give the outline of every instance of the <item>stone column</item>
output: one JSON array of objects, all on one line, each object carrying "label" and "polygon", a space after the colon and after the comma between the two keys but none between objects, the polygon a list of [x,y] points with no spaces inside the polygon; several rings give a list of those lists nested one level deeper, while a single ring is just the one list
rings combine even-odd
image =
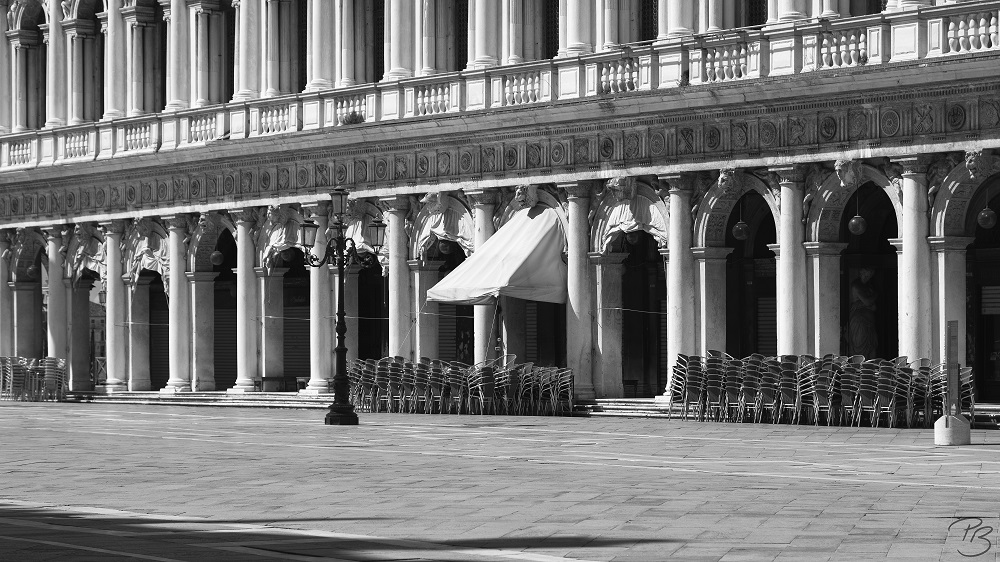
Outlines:
[{"label": "stone column", "polygon": [[410,260],[408,263],[413,276],[413,283],[415,295],[414,309],[415,313],[415,344],[414,359],[425,357],[436,360],[439,356],[438,340],[439,336],[439,328],[438,303],[426,301],[426,292],[440,280],[440,267],[445,263],[441,261]]},{"label": "stone column", "polygon": [[415,48],[413,23],[414,17],[414,5],[412,0],[389,0],[391,16],[388,12],[385,18],[390,20],[390,32],[386,38],[390,43],[389,47],[390,57],[390,69],[383,80],[395,80],[413,76],[413,49]]},{"label": "stone column", "polygon": [[144,89],[145,61],[144,57],[145,47],[145,42],[144,38],[146,26],[135,23],[132,27],[131,62],[131,95],[129,116],[142,115],[145,111],[145,93]]},{"label": "stone column", "polygon": [[[335,308],[331,283],[331,267],[313,267],[309,269],[310,281],[309,287],[310,295],[309,325],[310,329],[310,379],[306,388],[301,392],[312,394],[328,392],[328,379],[332,379],[334,365],[332,351],[335,345]],[[322,202],[304,206],[303,211],[308,213],[318,226],[314,253],[321,255],[328,243],[327,231],[329,226],[328,202]],[[347,332],[346,338],[357,337],[357,332]]]},{"label": "stone column", "polygon": [[779,0],[778,5],[778,20],[782,22],[792,21],[809,17],[806,5],[806,0]]},{"label": "stone column", "polygon": [[[474,320],[474,362],[478,363],[495,357],[495,343],[498,334],[495,332],[497,303],[473,306]],[[493,216],[497,199],[495,190],[466,190],[466,194],[472,204],[475,224],[474,243],[477,251],[495,232],[495,226],[493,222]]]},{"label": "stone column", "polygon": [[[11,118],[11,104],[8,100],[15,98],[16,84],[11,82],[12,72],[12,56],[13,48],[7,40],[8,22],[6,17],[0,17],[0,134],[10,132],[13,125]],[[9,0],[0,0],[0,16],[5,15],[8,9]],[[0,344],[0,356],[2,356],[3,350],[2,344]],[[1,277],[0,284],[7,283]]]},{"label": "stone column", "polygon": [[11,278],[11,237],[14,231],[8,230],[0,230],[0,356],[15,356],[14,337],[14,313],[12,288],[10,284]]},{"label": "stone column", "polygon": [[67,332],[68,315],[65,289],[63,281],[64,273],[64,261],[62,252],[63,242],[63,225],[43,229],[47,237],[48,275],[47,337],[48,341],[48,356],[65,359],[68,357]]},{"label": "stone column", "polygon": [[127,79],[126,74],[126,60],[122,55],[129,48],[126,43],[126,30],[125,23],[120,13],[122,6],[122,0],[106,0],[107,23],[104,39],[104,112],[103,119],[108,120],[126,116],[127,99],[125,95]]},{"label": "stone column", "polygon": [[567,41],[566,48],[568,56],[577,56],[594,52],[592,25],[592,13],[595,3],[591,0],[566,0],[566,9]]},{"label": "stone column", "polygon": [[[288,269],[275,267],[269,268],[257,267],[255,272],[259,282],[260,306],[259,313],[261,327],[260,338],[260,355],[262,375],[265,383],[270,379],[276,379],[284,377],[284,308],[283,295],[284,289],[283,278]],[[268,391],[265,384],[263,390]]]},{"label": "stone column", "polygon": [[567,4],[569,0],[559,0],[559,6],[558,10],[559,18],[559,30],[558,34],[559,42],[557,57],[562,57],[569,56],[567,49],[567,32],[568,28],[567,17]]},{"label": "stone column", "polygon": [[568,182],[557,185],[566,190],[568,201],[568,230],[567,234],[568,250],[567,264],[568,268],[566,315],[567,365],[573,371],[575,380],[575,391],[577,398],[587,400],[595,398],[595,393],[592,374],[593,342],[593,314],[588,246],[589,238],[589,218],[591,186],[588,182]]},{"label": "stone column", "polygon": [[657,0],[657,14],[658,18],[657,25],[657,40],[660,41],[667,39],[669,30],[669,16],[668,16],[670,0]]},{"label": "stone column", "polygon": [[260,92],[260,46],[259,37],[260,13],[258,0],[232,0],[237,13],[237,41],[235,63],[237,68],[236,73],[238,77],[233,101],[243,101],[258,97]]},{"label": "stone column", "polygon": [[409,206],[408,198],[403,197],[383,200],[389,206],[387,232],[389,251],[389,354],[410,357],[411,353],[410,329],[411,325],[410,310],[410,294],[408,256],[408,238],[405,227],[405,221]]},{"label": "stone column", "polygon": [[263,87],[262,97],[272,97],[280,94],[280,0],[266,0],[266,11],[264,32],[266,36],[265,55],[265,82]]},{"label": "stone column", "polygon": [[337,47],[341,54],[341,65],[338,86],[343,87],[348,87],[356,84],[355,67],[355,25],[353,0],[340,0],[343,9],[340,26],[340,34],[335,39]]},{"label": "stone column", "polygon": [[667,37],[676,37],[689,36],[693,34],[695,30],[695,4],[690,0],[667,0],[667,21],[670,26],[667,33]]},{"label": "stone column", "polygon": [[126,220],[114,220],[100,225],[104,232],[105,242],[105,257],[106,275],[104,281],[106,296],[106,364],[107,376],[104,386],[106,392],[126,390],[127,363],[126,346],[126,327],[127,317],[125,284],[122,279],[122,259],[121,250],[122,236],[126,227]]},{"label": "stone column", "polygon": [[701,320],[699,327],[700,354],[706,357],[709,350],[726,351],[727,341],[727,329],[726,272],[727,256],[732,252],[732,248],[724,247],[701,247],[690,249],[697,262],[699,316]]},{"label": "stone column", "polygon": [[345,4],[351,4],[354,0],[336,0],[334,9],[330,9],[329,0],[309,0],[311,14],[308,47],[311,54],[312,68],[311,78],[306,87],[306,91],[313,91],[333,88],[335,79],[334,70],[334,53],[330,52],[331,30],[335,30],[332,38],[334,48],[337,52],[336,57],[350,58],[343,51],[343,29],[337,29],[333,26],[335,21],[334,10],[342,13]]},{"label": "stone column", "polygon": [[933,0],[896,0],[897,9],[901,10],[910,9],[915,9],[920,7],[924,7],[931,6],[934,4]]},{"label": "stone column", "polygon": [[624,268],[623,262],[628,253],[610,253],[606,254],[592,253],[589,258],[596,267],[596,303],[598,322],[597,321],[594,361],[594,385],[596,398],[619,398],[624,396],[622,369],[623,360],[622,351],[623,336],[622,287]]},{"label": "stone column", "polygon": [[192,325],[193,331],[193,340],[191,360],[191,390],[200,392],[217,390],[215,380],[215,356],[214,352],[215,336],[215,279],[219,276],[218,272],[205,271],[201,272],[188,272],[186,276],[190,284]]},{"label": "stone column", "polygon": [[170,0],[169,9],[164,11],[164,17],[168,20],[167,59],[167,97],[169,101],[166,105],[165,111],[176,111],[189,107],[190,77],[192,70],[190,66],[190,48],[188,34],[189,20],[186,0]]},{"label": "stone column", "polygon": [[128,391],[148,391],[153,390],[151,384],[150,347],[150,292],[149,287],[152,279],[148,277],[139,277],[131,281],[132,288],[129,292],[128,361]]},{"label": "stone column", "polygon": [[840,270],[841,254],[848,244],[828,242],[806,242],[804,246],[807,256],[809,270],[808,303],[810,323],[810,344],[807,352],[819,358],[827,354],[841,355],[841,279]]},{"label": "stone column", "polygon": [[931,324],[928,320],[932,310],[930,267],[930,250],[927,238],[929,230],[926,167],[923,159],[909,158],[897,161],[902,165],[902,196],[903,210],[900,231],[903,244],[898,275],[899,287],[899,354],[913,360],[930,356],[932,352]]},{"label": "stone column", "polygon": [[278,28],[279,38],[279,50],[278,54],[279,75],[278,86],[280,94],[286,94],[294,92],[292,82],[295,77],[295,72],[298,66],[298,58],[292,54],[292,46],[296,33],[293,24],[296,19],[297,4],[293,4],[290,0],[280,0]]},{"label": "stone column", "polygon": [[722,31],[724,28],[723,0],[708,0],[708,11],[707,32],[712,33]]},{"label": "stone column", "polygon": [[65,82],[66,72],[66,56],[65,37],[60,16],[62,13],[61,0],[41,0],[47,4],[47,13],[52,15],[49,22],[41,25],[43,35],[47,35],[47,52],[45,84],[45,104],[46,128],[61,126],[66,124],[66,98],[67,86]]},{"label": "stone column", "polygon": [[[94,285],[93,280],[86,278],[76,280],[76,283],[69,282],[71,298],[70,311],[70,355],[67,365],[69,390],[75,392],[94,390],[91,384],[91,359],[90,294]],[[8,355],[1,348],[0,355]],[[0,314],[2,314],[2,305],[0,305]]]},{"label": "stone column", "polygon": [[929,237],[929,243],[936,260],[936,292],[937,298],[935,320],[937,337],[929,356],[932,362],[937,363],[944,361],[946,357],[947,335],[947,325],[949,321],[958,321],[958,345],[957,356],[960,364],[967,365],[967,321],[966,256],[967,248],[975,239],[971,237]]},{"label": "stone column", "polygon": [[803,171],[796,167],[771,169],[780,176],[780,214],[778,230],[780,257],[777,264],[778,289],[777,302],[777,327],[778,331],[777,350],[779,354],[797,354],[806,353],[808,349],[808,305],[806,275],[806,263],[804,243],[804,227],[801,221],[803,204],[804,176]]},{"label": "stone column", "polygon": [[840,11],[840,0],[822,0],[823,10],[819,17],[828,18],[836,18],[841,16]]},{"label": "stone column", "polygon": [[691,251],[692,231],[692,219],[691,202],[693,187],[693,178],[680,174],[660,175],[659,179],[669,184],[669,207],[670,217],[666,275],[667,298],[668,372],[671,373],[678,353],[688,355],[697,353],[696,341],[695,292],[695,262]]},{"label": "stone column", "polygon": [[191,315],[189,285],[186,273],[186,239],[188,235],[188,218],[185,214],[164,218],[168,226],[169,292],[168,296],[169,302],[169,378],[165,392],[191,391]]},{"label": "stone column", "polygon": [[27,46],[14,37],[10,43],[13,61],[11,68],[11,95],[10,99],[12,122],[12,132],[22,132],[27,130],[28,121],[27,116],[27,60],[29,51]]},{"label": "stone column", "polygon": [[195,35],[193,43],[194,48],[192,71],[196,73],[193,106],[202,107],[212,102],[210,92],[210,67],[211,52],[209,38],[211,13],[203,8],[199,8],[194,11],[195,15]]},{"label": "stone column", "polygon": [[524,39],[525,17],[523,11],[523,7],[522,0],[507,0],[507,11],[508,15],[507,26],[504,31],[508,38],[508,46],[506,64],[519,64],[525,61],[524,54]]},{"label": "stone column", "polygon": [[10,283],[13,294],[14,326],[14,347],[16,356],[32,358],[40,358],[42,351],[42,343],[40,337],[41,327],[41,314],[40,283],[36,280],[31,281],[17,281]]},{"label": "stone column", "polygon": [[62,84],[67,84],[70,95],[67,111],[69,125],[81,124],[84,120],[84,44],[85,38],[75,29],[66,29],[67,53],[68,63],[66,81]]},{"label": "stone column", "polygon": [[257,311],[258,303],[255,267],[255,245],[251,235],[258,216],[258,210],[251,208],[235,211],[230,211],[230,216],[236,225],[237,261],[236,279],[237,332],[236,337],[237,353],[237,379],[232,391],[241,392],[253,390],[255,380],[259,379],[260,374],[258,354],[258,318]]},{"label": "stone column", "polygon": [[780,0],[767,0],[768,16],[766,23],[766,25],[771,25],[778,22],[779,7],[778,4]]}]

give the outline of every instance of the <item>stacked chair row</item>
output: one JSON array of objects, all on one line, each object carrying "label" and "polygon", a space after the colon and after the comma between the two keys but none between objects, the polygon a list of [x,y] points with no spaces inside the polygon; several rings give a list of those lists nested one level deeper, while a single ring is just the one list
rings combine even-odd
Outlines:
[{"label": "stacked chair row", "polygon": [[66,364],[65,359],[50,357],[39,359],[33,359],[21,357],[0,357],[0,399],[5,400],[31,401],[52,400],[61,400],[65,397],[66,387]]},{"label": "stacked chair row", "polygon": [[512,355],[473,365],[422,358],[415,363],[400,357],[390,357],[377,360],[356,360],[349,363],[348,374],[351,383],[350,400],[361,411],[382,412],[530,415],[571,414],[573,406],[573,376],[569,369],[536,366],[530,363],[516,364]]},{"label": "stacked chair row", "polygon": [[[874,428],[884,421],[887,427],[929,426],[944,412],[948,386],[946,366],[921,359],[910,362],[905,356],[890,360],[828,355],[821,358],[806,355],[771,357],[756,354],[741,359],[710,350],[707,357],[678,355],[669,386],[671,413],[678,410],[684,419],[740,422],[744,421],[799,424],[803,421],[819,425],[822,419],[828,425],[860,425],[865,421]],[[968,367],[959,370],[959,397],[962,411],[968,411],[972,421],[975,416],[975,396],[972,369]]]}]

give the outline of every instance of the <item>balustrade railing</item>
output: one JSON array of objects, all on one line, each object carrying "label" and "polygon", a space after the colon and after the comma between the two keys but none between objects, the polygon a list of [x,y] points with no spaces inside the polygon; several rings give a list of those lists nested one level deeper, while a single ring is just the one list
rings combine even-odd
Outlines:
[{"label": "balustrade railing", "polygon": [[829,30],[822,33],[819,44],[818,68],[823,69],[850,67],[867,64],[868,60],[867,31],[864,27],[845,30]]},{"label": "balustrade railing", "polygon": [[608,94],[634,91],[638,89],[639,78],[638,74],[639,62],[638,57],[626,57],[622,58],[599,62],[600,82],[600,93]]},{"label": "balustrade railing", "polygon": [[541,100],[540,88],[541,78],[541,72],[537,71],[525,72],[507,75],[503,76],[503,104],[507,106],[521,105],[535,103]]},{"label": "balustrade railing", "polygon": [[415,99],[414,114],[418,116],[439,114],[448,112],[450,109],[450,83],[432,84],[417,86],[414,90]]},{"label": "balustrade railing", "polygon": [[217,125],[217,115],[214,113],[209,114],[192,116],[189,120],[188,142],[193,143],[200,143],[212,140],[216,137]]},{"label": "balustrade railing", "polygon": [[28,164],[33,162],[32,151],[34,140],[29,138],[19,140],[11,141],[8,146],[8,161],[10,166],[19,166]]},{"label": "balustrade railing", "polygon": [[282,103],[254,108],[258,114],[257,125],[257,135],[265,135],[283,133],[293,130],[292,123],[292,112],[289,103]]},{"label": "balustrade railing", "polygon": [[152,136],[153,124],[147,121],[141,121],[139,122],[126,124],[120,131],[122,142],[120,148],[120,152],[128,152],[148,150],[153,148]]},{"label": "balustrade railing", "polygon": [[955,15],[948,18],[948,28],[947,35],[949,52],[956,53],[974,52],[996,48],[998,41],[998,14],[996,9],[985,11],[979,11]]},{"label": "balustrade railing", "polygon": [[703,75],[706,82],[723,82],[747,78],[749,74],[749,49],[746,41],[740,41],[736,43],[705,47],[703,56],[704,71]]},{"label": "balustrade railing", "polygon": [[334,125],[346,125],[363,123],[368,121],[368,112],[367,95],[363,93],[359,94],[346,96],[339,96],[333,101],[335,118]]},{"label": "balustrade railing", "polygon": [[74,131],[65,133],[63,142],[65,143],[64,154],[65,158],[80,158],[90,155],[90,144],[89,142],[90,136],[88,131]]}]

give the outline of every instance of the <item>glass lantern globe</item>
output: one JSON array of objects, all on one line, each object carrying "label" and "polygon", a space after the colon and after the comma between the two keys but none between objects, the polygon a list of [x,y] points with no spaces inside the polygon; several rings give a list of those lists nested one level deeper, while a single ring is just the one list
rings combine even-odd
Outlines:
[{"label": "glass lantern globe", "polygon": [[741,220],[735,224],[732,229],[732,233],[735,239],[739,241],[744,241],[748,239],[750,230],[748,224]]},{"label": "glass lantern globe", "polygon": [[854,235],[860,235],[864,234],[867,230],[867,222],[861,215],[856,215],[850,219],[848,226],[850,233]]},{"label": "glass lantern globe", "polygon": [[997,215],[991,208],[987,207],[980,211],[977,217],[977,222],[979,226],[985,229],[992,229],[997,223]]},{"label": "glass lantern globe", "polygon": [[217,250],[211,253],[209,258],[212,265],[216,266],[220,266],[224,263],[225,259],[224,255],[221,251]]}]

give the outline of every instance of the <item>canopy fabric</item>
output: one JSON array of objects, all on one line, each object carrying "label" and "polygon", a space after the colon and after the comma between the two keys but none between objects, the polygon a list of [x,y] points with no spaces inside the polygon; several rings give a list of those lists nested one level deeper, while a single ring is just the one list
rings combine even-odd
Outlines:
[{"label": "canopy fabric", "polygon": [[517,213],[466,260],[427,292],[427,300],[460,304],[491,304],[499,295],[545,302],[562,303],[567,301],[567,267],[561,255],[567,241],[556,209],[537,206]]}]

